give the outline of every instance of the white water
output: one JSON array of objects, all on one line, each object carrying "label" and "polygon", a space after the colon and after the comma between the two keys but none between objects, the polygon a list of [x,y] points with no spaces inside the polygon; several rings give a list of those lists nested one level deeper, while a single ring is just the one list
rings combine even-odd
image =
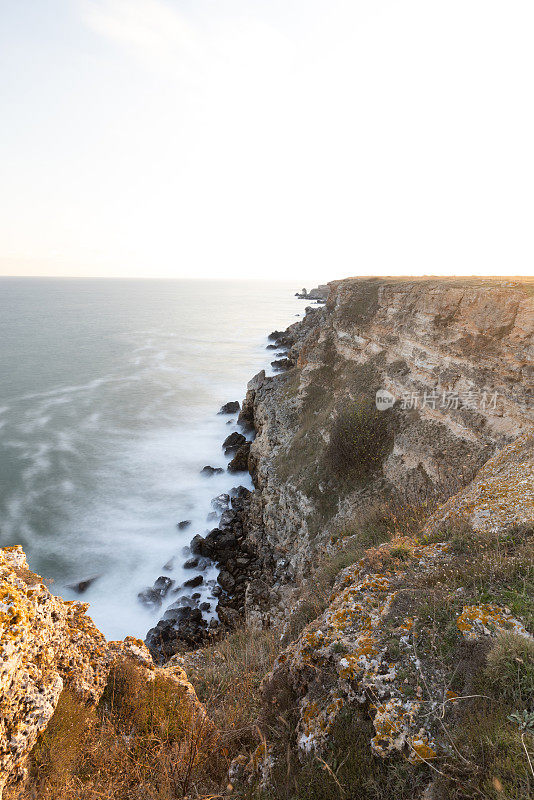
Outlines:
[{"label": "white water", "polygon": [[[143,637],[163,611],[150,612],[137,601],[137,593],[166,573],[179,584],[194,573],[182,570],[183,549],[197,532],[203,534],[217,523],[206,519],[213,497],[239,484],[250,486],[248,475],[227,473],[207,479],[199,474],[204,465],[227,467],[220,443],[237,427],[216,412],[225,401],[243,399],[247,381],[275,357],[274,351],[265,349],[269,331],[286,327],[304,313],[304,303],[293,296],[298,287],[294,283],[0,279],[0,545],[23,544],[31,568],[43,575],[53,591],[66,598],[90,602],[92,618],[109,638],[130,634]],[[80,596],[65,586],[98,573],[100,577]],[[178,532],[176,522],[191,519],[190,528]],[[174,556],[172,571],[162,568]],[[176,598],[169,595],[162,609]]]}]

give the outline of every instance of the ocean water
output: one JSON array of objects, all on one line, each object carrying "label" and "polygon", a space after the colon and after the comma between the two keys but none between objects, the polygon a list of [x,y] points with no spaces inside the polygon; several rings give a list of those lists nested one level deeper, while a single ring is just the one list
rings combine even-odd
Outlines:
[{"label": "ocean water", "polygon": [[[42,575],[52,591],[65,598],[90,602],[90,614],[107,637],[144,636],[162,612],[147,610],[137,599],[137,593],[163,574],[179,583],[193,574],[183,570],[184,548],[196,533],[203,534],[217,523],[207,520],[212,498],[238,484],[251,486],[247,474],[204,477],[199,474],[204,465],[227,467],[220,443],[236,428],[235,418],[217,414],[223,402],[243,399],[247,381],[274,358],[274,351],[266,349],[268,332],[286,327],[304,313],[304,303],[294,297],[296,283],[2,278],[0,286],[0,545],[22,544],[32,569]],[[66,586],[94,575],[100,576],[81,596]],[[178,531],[176,523],[186,519],[193,521],[188,530]],[[172,568],[162,568],[173,558]]]}]

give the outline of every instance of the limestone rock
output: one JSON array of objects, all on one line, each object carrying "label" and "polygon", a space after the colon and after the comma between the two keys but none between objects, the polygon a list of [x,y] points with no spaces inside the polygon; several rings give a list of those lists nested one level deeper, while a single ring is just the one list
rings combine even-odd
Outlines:
[{"label": "limestone rock", "polygon": [[[0,677],[0,796],[5,785],[19,781],[25,776],[24,763],[39,734],[48,724],[63,688],[67,687],[84,703],[97,704],[105,687],[109,671],[117,659],[132,658],[146,670],[147,679],[152,681],[156,669],[145,645],[140,641],[129,637],[122,642],[108,642],[86,614],[88,605],[66,601],[51,594],[39,576],[29,570],[22,547],[9,547],[0,550],[0,620],[1,642]],[[164,673],[176,682],[177,690],[195,714],[205,713],[183,671],[170,666]]]}]

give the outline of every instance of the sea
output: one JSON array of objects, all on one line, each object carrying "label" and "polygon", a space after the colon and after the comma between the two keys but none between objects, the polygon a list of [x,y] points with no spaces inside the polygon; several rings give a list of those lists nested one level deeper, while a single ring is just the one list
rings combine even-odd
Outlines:
[{"label": "sea", "polygon": [[[89,614],[108,638],[119,639],[128,634],[143,638],[172,600],[172,591],[192,575],[183,569],[191,538],[215,527],[212,499],[238,485],[252,488],[248,473],[230,474],[221,444],[237,427],[237,416],[217,413],[225,402],[243,399],[248,380],[263,368],[270,374],[276,351],[266,349],[269,331],[286,328],[304,314],[305,303],[295,297],[296,282],[30,278],[0,278],[0,546],[23,545],[31,569],[41,575],[52,592],[64,598],[90,603]],[[161,576],[167,576],[175,583],[162,608],[147,608],[137,595]],[[223,473],[208,478],[200,473],[205,465],[223,468]],[[68,585],[95,578],[82,594]],[[191,521],[185,530],[177,528],[179,521]],[[210,587],[202,587],[204,600]]]}]

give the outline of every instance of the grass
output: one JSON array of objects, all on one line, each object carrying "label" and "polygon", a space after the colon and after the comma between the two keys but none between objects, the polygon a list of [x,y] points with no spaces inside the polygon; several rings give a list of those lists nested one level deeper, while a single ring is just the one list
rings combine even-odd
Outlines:
[{"label": "grass", "polygon": [[10,797],[45,800],[142,800],[172,800],[185,797],[190,792],[217,787],[227,764],[218,751],[213,749],[214,735],[211,726],[190,711],[175,683],[170,679],[159,676],[152,682],[132,663],[124,663],[113,671],[99,707],[95,710],[88,709],[67,690],[63,691],[51,721],[39,739],[31,754],[29,764],[30,778],[22,791],[11,790]]},{"label": "grass", "polygon": [[491,684],[495,693],[513,706],[514,710],[520,708],[529,708],[532,704],[534,711],[534,640],[529,640],[514,633],[506,633],[499,636],[487,657],[486,677]]},{"label": "grass", "polygon": [[189,654],[186,661],[186,668],[189,678],[195,686],[199,698],[205,705],[209,716],[219,730],[223,746],[229,753],[257,743],[256,719],[261,707],[261,681],[271,667],[282,648],[279,633],[273,630],[240,629],[230,633],[225,639],[204,649]]},{"label": "grass", "polygon": [[271,775],[271,781],[275,789],[244,793],[243,797],[251,800],[255,798],[263,800],[350,800],[358,798],[362,800],[411,800],[419,795],[425,784],[425,776],[422,770],[415,769],[400,759],[388,765],[372,753],[368,742],[373,735],[372,722],[353,709],[347,709],[340,716],[331,732],[329,748],[321,756],[311,755],[295,758],[293,747],[287,747],[285,760],[279,763]]}]

